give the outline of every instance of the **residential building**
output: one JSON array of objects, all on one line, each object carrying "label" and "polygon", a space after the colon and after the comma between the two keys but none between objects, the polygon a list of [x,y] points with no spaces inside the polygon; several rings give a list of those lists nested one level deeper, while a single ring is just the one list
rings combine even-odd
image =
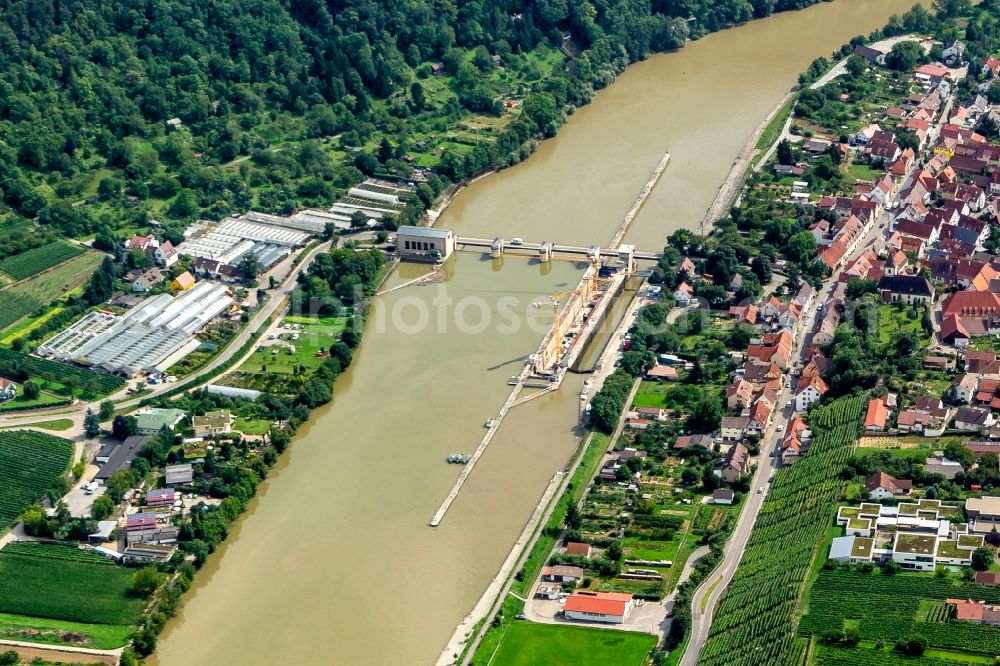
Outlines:
[{"label": "residential building", "polygon": [[824,395],[829,391],[829,388],[824,380],[818,374],[807,378],[801,378],[796,391],[795,400],[795,406],[797,411],[806,411],[810,405],[821,400]]},{"label": "residential building", "polygon": [[866,479],[864,483],[866,489],[869,495],[869,499],[876,500],[890,499],[890,498],[909,495],[912,488],[912,481],[897,479],[882,471],[879,471]]},{"label": "residential building", "polygon": [[170,287],[172,291],[184,291],[194,286],[196,282],[195,278],[187,270],[179,275],[173,280],[171,282]]},{"label": "residential building", "polygon": [[161,272],[157,269],[153,268],[135,278],[132,282],[132,288],[133,292],[142,293],[147,293],[155,286],[163,282],[165,278]]},{"label": "residential building", "polygon": [[989,625],[1000,625],[1000,605],[988,605],[983,601],[976,601],[969,599],[963,599],[949,598],[944,601],[953,608],[953,617],[955,621]]},{"label": "residential building", "polygon": [[542,580],[547,582],[568,583],[576,583],[582,579],[585,571],[582,567],[566,565],[552,565],[543,568],[542,576]]},{"label": "residential building", "polygon": [[591,553],[591,547],[589,544],[580,542],[567,542],[565,548],[565,554],[575,556],[590,557]]},{"label": "residential building", "polygon": [[155,249],[154,256],[158,264],[167,268],[173,266],[179,259],[180,255],[176,248],[168,241],[164,241],[160,246]]},{"label": "residential building", "polygon": [[[844,527],[847,536],[855,538],[854,549],[846,561],[868,561],[885,562],[891,560],[906,570],[933,571],[938,564],[970,566],[972,552],[983,544],[983,536],[970,534],[966,524],[954,522],[960,514],[957,506],[943,504],[937,500],[922,499],[917,502],[907,502],[894,506],[886,506],[876,503],[865,503],[858,507],[840,507],[837,516],[837,524]],[[841,562],[845,554],[842,545],[836,553]]]},{"label": "residential building", "polygon": [[743,378],[737,378],[727,389],[725,395],[728,408],[732,410],[742,410],[748,408],[753,398],[754,387],[750,382]]},{"label": "residential building", "polygon": [[694,289],[686,282],[681,282],[672,293],[675,300],[680,307],[686,307],[690,305],[694,296]]},{"label": "residential building", "polygon": [[719,469],[720,476],[722,480],[728,483],[733,483],[750,470],[750,458],[749,451],[742,444],[738,443],[732,446],[727,452]]},{"label": "residential building", "polygon": [[900,432],[922,432],[931,425],[931,417],[929,414],[912,410],[903,410],[898,414],[897,421],[897,427]]},{"label": "residential building", "polygon": [[[953,381],[951,386],[953,399],[957,402],[968,404],[976,393],[978,382],[978,376],[967,372],[957,376]],[[968,368],[968,360],[967,362],[967,370]]]},{"label": "residential building", "polygon": [[954,428],[962,431],[979,432],[992,425],[996,422],[989,410],[968,406],[964,406],[957,409],[954,421]]},{"label": "residential building", "polygon": [[864,426],[867,431],[880,431],[885,429],[886,422],[890,413],[886,403],[885,396],[878,398],[874,398],[869,401],[865,419]]},{"label": "residential building", "polygon": [[713,492],[711,501],[713,504],[732,505],[736,496],[733,490],[727,489],[717,489]]},{"label": "residential building", "polygon": [[871,65],[883,65],[885,61],[885,53],[877,49],[862,45],[857,45],[852,53],[862,58]]},{"label": "residential building", "polygon": [[995,528],[1000,531],[1000,497],[985,496],[980,498],[967,498],[965,505],[966,516],[969,521],[970,529],[974,532],[983,534],[991,532]]},{"label": "residential building", "polygon": [[750,422],[749,416],[740,416],[738,417],[723,417],[721,421],[721,435],[724,441],[738,441],[743,439],[746,430]]},{"label": "residential building", "polygon": [[194,436],[200,438],[209,438],[224,434],[230,434],[235,418],[229,410],[217,410],[219,411],[209,412],[203,415],[197,415],[192,417],[192,424],[194,432]]},{"label": "residential building", "polygon": [[14,382],[0,377],[0,402],[8,401],[16,397],[17,393],[17,386]]}]

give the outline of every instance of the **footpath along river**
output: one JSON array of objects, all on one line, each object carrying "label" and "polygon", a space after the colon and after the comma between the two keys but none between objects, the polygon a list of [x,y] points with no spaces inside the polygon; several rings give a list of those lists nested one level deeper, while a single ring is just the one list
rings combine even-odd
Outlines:
[{"label": "footpath along river", "polygon": [[[534,350],[551,315],[549,309],[531,307],[579,280],[580,266],[562,261],[546,266],[511,256],[497,263],[465,251],[451,260],[441,284],[409,287],[377,299],[353,366],[336,384],[333,403],[315,412],[224,546],[207,563],[149,663],[155,666],[357,665],[430,664],[493,577],[555,471],[563,467],[578,443],[577,414],[582,376],[571,374],[561,390],[513,409],[440,528],[426,526],[460,470],[443,461],[449,453],[471,453],[508,391],[505,379],[520,370],[523,356]],[[606,242],[665,151],[672,160],[625,240],[655,251],[672,230],[697,224],[747,136],[794,82],[799,70],[857,34],[867,34],[910,6],[911,0],[839,0],[710,35],[675,53],[659,55],[631,67],[525,162],[475,183],[458,196],[437,224],[471,236],[505,235],[583,245]],[[418,268],[404,267],[398,281],[419,275]]]}]

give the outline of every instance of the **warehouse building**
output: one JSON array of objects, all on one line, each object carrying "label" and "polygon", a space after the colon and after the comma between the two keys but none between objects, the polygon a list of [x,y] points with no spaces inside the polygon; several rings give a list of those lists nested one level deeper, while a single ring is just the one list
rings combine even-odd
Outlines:
[{"label": "warehouse building", "polygon": [[255,255],[263,269],[267,270],[287,256],[293,248],[304,245],[312,234],[322,233],[322,227],[313,222],[300,221],[260,213],[250,212],[238,218],[227,218],[219,222],[200,220],[185,230],[185,240],[176,248],[180,254],[196,258],[217,261],[221,265],[235,267],[248,254]]},{"label": "warehouse building", "polygon": [[396,241],[397,251],[401,259],[415,261],[445,261],[455,249],[455,236],[450,230],[435,228],[407,226],[401,226],[397,231]]},{"label": "warehouse building", "polygon": [[176,296],[161,294],[146,300],[121,317],[102,313],[90,313],[39,347],[38,355],[76,363],[131,377],[144,372],[164,371],[198,348],[202,343],[193,336],[210,321],[232,306],[233,296],[224,285],[202,282]]},{"label": "warehouse building", "polygon": [[136,421],[137,432],[141,435],[154,435],[160,433],[163,429],[172,430],[187,416],[186,412],[180,409],[147,407],[134,414]]}]

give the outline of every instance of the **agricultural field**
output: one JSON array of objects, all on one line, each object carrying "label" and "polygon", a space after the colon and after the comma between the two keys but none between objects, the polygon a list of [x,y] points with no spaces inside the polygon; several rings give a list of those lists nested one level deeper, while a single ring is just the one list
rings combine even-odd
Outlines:
[{"label": "agricultural field", "polygon": [[902,664],[908,666],[952,666],[980,664],[994,664],[993,660],[966,654],[959,654],[935,650],[929,650],[919,657],[904,657],[893,651],[892,646],[877,648],[873,645],[863,645],[852,649],[821,644],[817,644],[814,649],[812,663],[818,666],[898,666]]},{"label": "agricultural field", "polygon": [[876,641],[880,640],[890,644],[914,634],[924,635],[931,647],[969,652],[989,656],[1000,654],[1000,629],[965,623],[947,622],[948,615],[944,600],[950,598],[985,600],[989,603],[1000,603],[1000,588],[983,586],[964,581],[953,575],[943,577],[932,574],[902,573],[890,576],[879,572],[865,573],[857,571],[834,570],[820,572],[811,590],[808,612],[802,617],[798,630],[801,635],[819,635],[828,630],[844,627],[849,622],[857,628],[862,640]]},{"label": "agricultural field", "polygon": [[[125,385],[125,379],[115,375],[97,373],[90,370],[50,360],[35,357],[6,348],[0,347],[0,372],[11,374],[7,371],[13,368],[21,370],[38,383],[44,391],[49,391],[58,395],[76,397],[93,400],[115,392]],[[11,378],[17,380],[16,376]]]},{"label": "agricultural field", "polygon": [[0,431],[0,529],[4,529],[18,517],[24,508],[37,500],[50,489],[58,477],[65,472],[70,462],[73,446],[71,441],[46,434],[28,431]]},{"label": "agricultural field", "polygon": [[576,666],[580,664],[615,664],[619,666],[641,666],[646,663],[647,656],[655,645],[656,639],[651,635],[611,630],[592,629],[561,625],[552,625],[516,622],[511,627],[492,660],[481,662],[493,666]]},{"label": "agricultural field", "polygon": [[[0,639],[56,645],[70,645],[98,649],[114,649],[125,645],[130,639],[135,630],[131,627],[119,625],[107,625],[72,622],[5,613],[0,613]],[[31,666],[36,666],[36,662],[31,662]]]},{"label": "agricultural field", "polygon": [[[669,457],[660,464],[649,460],[642,472],[641,494],[637,496],[615,483],[597,483],[590,489],[581,511],[582,521],[580,532],[583,539],[597,545],[608,541],[609,537],[625,525],[621,543],[624,560],[670,561],[671,565],[659,567],[645,564],[638,568],[658,571],[663,580],[638,580],[599,575],[598,571],[588,569],[587,576],[593,578],[592,588],[601,591],[627,592],[648,599],[659,600],[671,590],[690,553],[699,545],[703,534],[726,531],[739,513],[740,506],[720,506],[700,503],[704,495],[681,486],[679,474],[684,465],[680,459]],[[631,514],[627,521],[621,518],[623,513]],[[623,565],[625,571],[630,565]]]},{"label": "agricultural field", "polygon": [[859,435],[861,414],[865,396],[859,392],[811,410],[809,420],[815,439],[807,455],[799,462],[777,471],[729,590],[717,611],[700,663],[710,666],[725,664],[733,666],[792,663],[801,658],[802,646],[792,631],[801,591],[815,553],[835,515],[837,499],[844,484],[840,475]]},{"label": "agricultural field", "polygon": [[0,263],[0,271],[16,281],[25,279],[82,254],[85,252],[84,248],[62,240],[57,240],[45,245],[5,258]]},{"label": "agricultural field", "polygon": [[65,293],[85,283],[103,259],[103,254],[96,252],[84,252],[33,278],[7,287],[0,291],[0,330],[7,328],[23,318],[44,307],[48,306]]},{"label": "agricultural field", "polygon": [[129,589],[134,571],[120,566],[63,557],[40,557],[4,549],[0,554],[0,588],[5,591],[0,597],[0,612],[19,615],[82,623],[127,626],[136,624],[140,619],[145,603],[144,599],[130,594]]}]

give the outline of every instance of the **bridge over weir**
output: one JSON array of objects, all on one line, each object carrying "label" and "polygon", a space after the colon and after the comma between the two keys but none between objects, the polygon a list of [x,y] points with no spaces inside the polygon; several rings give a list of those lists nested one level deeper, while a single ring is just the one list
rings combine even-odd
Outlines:
[{"label": "bridge over weir", "polygon": [[547,261],[553,254],[570,255],[584,257],[595,260],[601,257],[611,257],[618,256],[623,249],[632,248],[631,254],[633,259],[639,261],[658,261],[663,253],[637,250],[633,246],[621,245],[614,249],[608,248],[602,248],[598,245],[593,245],[589,247],[559,244],[551,241],[531,242],[518,242],[514,243],[499,236],[493,239],[459,236],[455,240],[457,248],[480,248],[489,249],[492,256],[497,257],[510,253],[536,255],[543,261]]}]

